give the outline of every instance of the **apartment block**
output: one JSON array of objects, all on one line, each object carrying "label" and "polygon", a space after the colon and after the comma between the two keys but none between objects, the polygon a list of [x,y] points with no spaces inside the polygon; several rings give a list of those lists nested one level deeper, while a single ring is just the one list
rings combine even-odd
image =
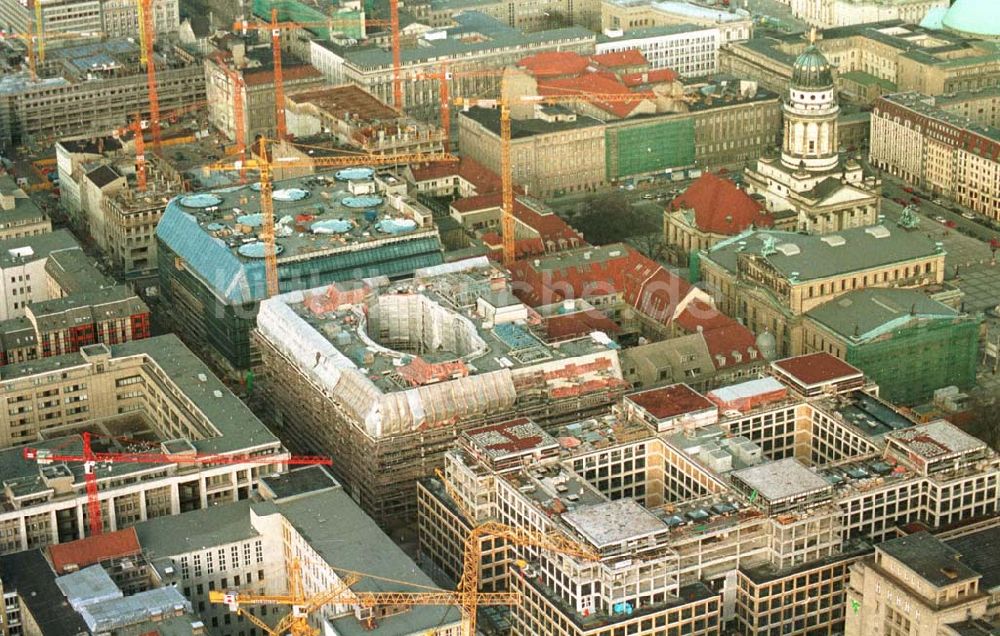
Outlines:
[{"label": "apartment block", "polygon": [[834,634],[844,629],[848,567],[872,551],[871,545],[896,536],[898,526],[918,522],[932,529],[996,513],[1000,458],[983,443],[943,420],[917,426],[877,396],[858,370],[826,354],[810,359],[793,358],[772,363],[772,375],[700,394],[681,384],[627,394],[617,409],[596,418],[555,426],[520,419],[463,431],[445,457],[446,489],[426,481],[420,488],[419,528],[422,554],[444,572],[454,572],[463,555],[452,547],[461,544],[463,529],[488,520],[563,536],[600,554],[596,562],[512,546],[483,560],[481,576],[495,588],[520,590],[525,600],[512,610],[512,634],[614,634],[623,629],[639,634],[720,634],[722,623],[734,619],[738,634],[806,633]]},{"label": "apartment block", "polygon": [[[100,465],[96,470],[105,531],[115,531],[148,519],[206,508],[221,503],[248,499],[262,474],[281,471],[287,451],[253,414],[175,336],[169,335],[116,345],[96,344],[81,347],[80,352],[6,365],[0,387],[6,407],[2,415],[2,446],[0,461],[5,479],[1,553],[8,553],[83,538],[88,524],[87,497],[82,464],[45,463],[45,455],[60,451],[81,453],[80,431],[92,431],[96,448],[118,453],[146,445],[150,452],[190,454],[194,452],[256,455],[275,460],[274,464],[240,463],[204,466],[189,463]],[[19,444],[35,446],[40,462],[27,461]]]},{"label": "apartment block", "polygon": [[871,132],[871,160],[873,165],[908,182],[954,200],[992,219],[1000,220],[1000,163],[997,158],[1000,147],[1000,136],[995,128],[996,97],[1000,92],[996,89],[985,89],[981,91],[937,98],[913,92],[884,96],[877,101],[872,113]]},{"label": "apartment block", "polygon": [[76,240],[68,230],[61,229],[52,232],[31,236],[0,240],[0,293],[4,297],[0,307],[0,321],[25,316],[28,305],[47,300],[51,298],[45,270],[48,257],[54,252],[80,249]]}]

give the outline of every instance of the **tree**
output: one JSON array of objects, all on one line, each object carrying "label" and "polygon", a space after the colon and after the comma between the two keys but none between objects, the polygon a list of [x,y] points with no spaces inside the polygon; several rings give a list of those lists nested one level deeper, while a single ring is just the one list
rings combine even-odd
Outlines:
[{"label": "tree", "polygon": [[572,225],[583,234],[585,239],[592,244],[597,245],[620,242],[630,237],[652,234],[661,231],[659,224],[634,209],[630,203],[621,193],[613,192],[588,196],[580,206],[578,214],[574,217]]}]

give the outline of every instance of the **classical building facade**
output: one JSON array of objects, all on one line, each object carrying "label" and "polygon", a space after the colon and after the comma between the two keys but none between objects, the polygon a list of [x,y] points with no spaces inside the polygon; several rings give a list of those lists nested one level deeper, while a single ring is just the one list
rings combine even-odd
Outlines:
[{"label": "classical building facade", "polygon": [[879,182],[874,178],[867,176],[855,160],[842,161],[839,154],[838,127],[839,107],[835,90],[832,66],[815,45],[806,49],[795,61],[791,83],[783,107],[783,140],[780,158],[764,157],[746,171],[748,190],[763,197],[769,210],[773,212],[792,210],[797,214],[797,228],[801,231],[822,234],[876,223],[880,204]]},{"label": "classical building facade", "polygon": [[823,28],[869,23],[893,19],[897,19],[916,24],[921,22],[930,10],[949,7],[949,0],[790,0],[790,6],[795,16],[816,27]]}]

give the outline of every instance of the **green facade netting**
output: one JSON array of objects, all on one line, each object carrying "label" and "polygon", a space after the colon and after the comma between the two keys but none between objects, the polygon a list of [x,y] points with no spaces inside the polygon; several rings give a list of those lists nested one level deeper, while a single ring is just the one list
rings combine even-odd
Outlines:
[{"label": "green facade netting", "polygon": [[978,323],[973,320],[948,321],[940,320],[919,323],[893,332],[871,342],[848,346],[845,360],[861,369],[880,386],[880,394],[891,402],[906,405],[918,404],[932,399],[934,390],[951,384],[965,390],[975,384],[978,346]]},{"label": "green facade netting", "polygon": [[[360,12],[354,11],[338,11],[339,4],[334,0],[321,0],[316,7],[305,4],[297,0],[253,0],[253,14],[262,20],[270,20],[272,7],[278,10],[278,21],[288,21],[301,23],[334,22],[333,26],[334,30],[348,37],[362,39],[362,17]],[[328,27],[311,27],[305,28],[321,39],[329,39],[330,35]]]},{"label": "green facade netting", "polygon": [[695,157],[695,140],[694,121],[690,116],[685,118],[615,125],[609,125],[606,130],[606,168],[608,181],[614,181],[634,175],[662,172],[667,169],[693,166]]}]

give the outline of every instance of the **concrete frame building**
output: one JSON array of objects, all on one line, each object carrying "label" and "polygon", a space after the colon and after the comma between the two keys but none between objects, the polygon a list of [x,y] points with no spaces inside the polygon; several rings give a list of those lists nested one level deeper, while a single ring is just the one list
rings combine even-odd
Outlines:
[{"label": "concrete frame building", "polygon": [[910,183],[949,198],[994,220],[1000,220],[1000,132],[994,127],[997,123],[993,106],[1000,95],[1000,89],[992,88],[938,98],[916,93],[904,93],[884,96],[878,100],[872,112],[871,135],[871,161],[873,165]]},{"label": "concrete frame building", "polygon": [[249,497],[261,475],[281,471],[287,452],[276,437],[172,334],[113,346],[102,344],[88,345],[76,353],[5,366],[0,374],[0,387],[8,406],[2,418],[2,447],[5,510],[0,516],[0,554],[83,538],[88,524],[87,501],[82,465],[38,465],[23,458],[22,449],[8,447],[29,443],[41,449],[80,450],[81,442],[75,431],[95,428],[108,438],[96,438],[95,443],[121,451],[126,445],[117,438],[130,434],[157,440],[150,446],[152,452],[247,454],[273,457],[277,464],[229,464],[206,466],[187,464],[126,464],[96,468],[105,530],[121,529],[155,517],[175,515]]},{"label": "concrete frame building", "polygon": [[[564,535],[601,553],[595,563],[512,547],[483,561],[483,577],[495,587],[521,591],[525,601],[512,611],[513,634],[612,634],[626,628],[637,634],[661,634],[675,628],[694,634],[718,634],[721,623],[734,617],[740,634],[833,633],[843,629],[848,566],[871,550],[871,543],[894,537],[897,525],[918,521],[936,529],[970,517],[996,514],[1000,458],[984,444],[944,421],[917,426],[871,394],[856,389],[865,382],[858,370],[824,353],[821,359],[791,359],[772,363],[776,376],[724,387],[702,396],[681,384],[627,395],[614,414],[545,430],[525,419],[466,431],[446,457],[445,471],[453,496],[432,481],[419,484],[421,553],[444,572],[453,572],[462,554],[449,551],[469,528],[486,519]],[[677,602],[699,602],[679,617],[669,614]],[[517,558],[529,562],[525,576],[509,567]]]},{"label": "concrete frame building", "polygon": [[606,336],[589,334],[551,346],[534,328],[527,307],[512,296],[501,272],[484,257],[417,270],[414,278],[393,283],[373,281],[287,293],[262,302],[254,338],[263,359],[259,376],[279,429],[298,446],[334,456],[334,468],[353,498],[379,522],[402,523],[415,513],[414,483],[431,474],[458,431],[518,414],[549,422],[570,419],[607,408],[624,390],[616,345]]},{"label": "concrete frame building", "polygon": [[472,11],[480,12],[513,28],[526,31],[538,31],[549,27],[556,22],[585,27],[595,31],[600,23],[600,0],[585,0],[578,2],[566,0],[447,0],[443,2],[433,2],[426,0],[419,0],[406,8],[413,14],[416,20],[433,28],[445,28],[454,25],[456,13]]},{"label": "concrete frame building", "polygon": [[[56,76],[33,81],[24,73],[9,74],[0,85],[0,148],[11,149],[19,146],[46,145],[60,139],[93,134],[96,130],[106,134],[121,127],[141,113],[148,118],[147,76],[139,62],[139,44],[125,40],[110,40],[100,43],[54,49],[47,54],[48,62],[57,66]],[[205,80],[203,67],[189,54],[177,47],[157,48],[156,61],[160,111],[165,113],[205,99]],[[91,63],[101,65],[100,73],[89,67]]]},{"label": "concrete frame building", "polygon": [[49,255],[56,251],[69,250],[79,250],[79,245],[69,230],[61,229],[55,231],[33,236],[0,240],[0,294],[3,298],[0,308],[0,321],[24,316],[28,305],[53,298],[46,282],[46,265]]},{"label": "concrete frame building", "polygon": [[757,335],[767,332],[774,336],[778,355],[797,355],[805,351],[802,322],[804,314],[824,303],[838,298],[852,290],[875,288],[914,288],[941,283],[944,279],[944,249],[917,229],[877,225],[865,228],[856,228],[825,236],[803,235],[798,233],[755,230],[738,235],[696,255],[692,264],[695,278],[705,281],[721,312],[740,320]]}]

